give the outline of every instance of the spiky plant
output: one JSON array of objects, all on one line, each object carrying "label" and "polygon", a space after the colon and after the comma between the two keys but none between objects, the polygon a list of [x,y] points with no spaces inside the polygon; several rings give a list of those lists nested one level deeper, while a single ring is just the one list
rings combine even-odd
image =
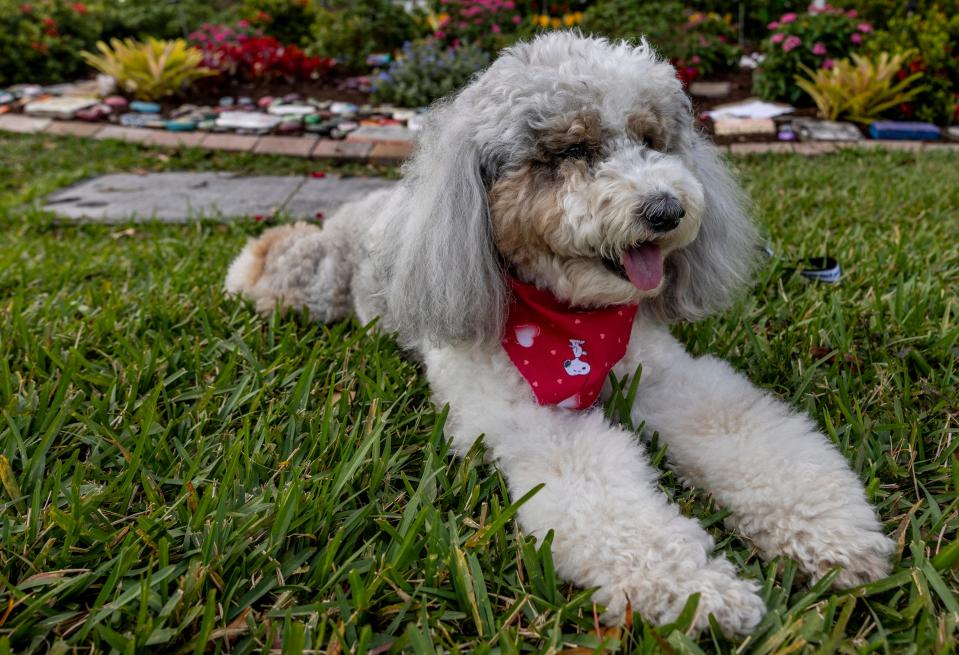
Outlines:
[{"label": "spiky plant", "polygon": [[805,66],[801,66],[808,78],[795,76],[796,84],[812,97],[822,117],[828,120],[843,118],[859,123],[869,123],[879,118],[884,111],[909,101],[921,91],[921,86],[912,86],[923,74],[917,73],[897,79],[897,75],[911,52],[891,56],[884,51],[875,59],[854,54],[848,59],[838,60],[831,69],[822,68],[814,71]]},{"label": "spiky plant", "polygon": [[109,46],[101,41],[96,44],[100,55],[88,52],[82,52],[83,59],[93,67],[105,74],[114,77],[121,88],[142,100],[155,100],[172,95],[182,88],[198,79],[217,74],[214,70],[201,66],[203,55],[199,50],[190,46],[183,39],[169,40],[160,40],[148,37],[145,43],[130,39],[112,39]]}]

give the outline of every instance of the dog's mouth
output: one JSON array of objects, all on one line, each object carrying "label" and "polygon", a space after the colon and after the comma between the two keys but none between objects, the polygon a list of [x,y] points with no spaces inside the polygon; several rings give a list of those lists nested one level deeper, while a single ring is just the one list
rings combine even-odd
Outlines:
[{"label": "dog's mouth", "polygon": [[618,259],[603,257],[602,261],[606,268],[618,276],[634,285],[638,289],[645,292],[653,291],[659,287],[662,282],[664,272],[662,250],[658,243],[644,242],[633,245],[626,249]]}]

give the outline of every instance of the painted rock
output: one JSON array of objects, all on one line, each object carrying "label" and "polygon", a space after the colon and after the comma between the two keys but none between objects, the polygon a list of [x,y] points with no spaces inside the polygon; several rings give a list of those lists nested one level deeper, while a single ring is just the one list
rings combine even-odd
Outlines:
[{"label": "painted rock", "polygon": [[14,96],[10,93],[2,92],[0,95],[0,105],[3,105],[11,103],[15,100]]},{"label": "painted rock", "polygon": [[94,122],[102,120],[108,117],[113,111],[111,107],[105,104],[99,104],[92,107],[75,112],[75,118],[83,121]]},{"label": "painted rock", "polygon": [[144,114],[159,114],[161,110],[161,107],[158,103],[141,101],[134,101],[130,103],[129,107],[132,112]]},{"label": "painted rock", "polygon": [[233,107],[235,103],[234,98],[229,96],[219,98],[218,105],[221,107]]},{"label": "painted rock", "polygon": [[120,116],[120,125],[128,127],[146,127],[148,123],[156,118],[156,114],[149,114],[133,112],[129,112]]},{"label": "painted rock", "polygon": [[126,108],[129,104],[128,100],[122,96],[112,95],[104,98],[103,103],[109,106],[114,109],[121,109]]},{"label": "painted rock", "polygon": [[288,103],[292,103],[300,100],[301,96],[297,93],[290,93],[282,97],[283,102]]},{"label": "painted rock", "polygon": [[264,96],[259,99],[256,104],[261,108],[266,108],[270,106],[274,102],[275,98],[272,96]]},{"label": "painted rock", "polygon": [[168,131],[177,132],[191,132],[197,129],[197,123],[194,121],[184,120],[173,120],[165,122],[165,127]]},{"label": "painted rock", "polygon": [[276,128],[279,133],[288,134],[298,132],[302,129],[303,125],[301,120],[297,119],[287,119],[280,123]]},{"label": "painted rock", "polygon": [[342,115],[352,115],[357,113],[358,109],[357,105],[351,103],[339,102],[333,102],[329,109],[332,113]]}]

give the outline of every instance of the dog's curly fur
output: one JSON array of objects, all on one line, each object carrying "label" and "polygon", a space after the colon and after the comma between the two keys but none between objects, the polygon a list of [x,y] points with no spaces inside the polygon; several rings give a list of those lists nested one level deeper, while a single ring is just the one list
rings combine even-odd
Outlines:
[{"label": "dog's curly fur", "polygon": [[[402,185],[342,208],[322,229],[304,224],[275,228],[249,244],[230,267],[225,288],[253,299],[259,311],[308,308],[314,319],[331,322],[355,312],[364,323],[376,317],[424,362],[436,404],[450,404],[449,426],[457,452],[465,452],[480,434],[516,498],[541,482],[546,486],[519,510],[520,526],[538,537],[554,529],[553,555],[558,573],[581,586],[597,588],[594,598],[607,607],[606,620],[619,621],[628,603],[655,623],[675,619],[690,593],[701,592],[697,628],[705,625],[711,612],[728,632],[744,635],[757,625],[765,609],[754,582],[741,579],[701,526],[685,516],[656,489],[657,476],[632,434],[607,422],[599,411],[576,412],[539,405],[499,344],[507,301],[505,270],[581,307],[639,301],[641,309],[626,356],[613,371],[621,377],[644,367],[632,418],[667,443],[670,463],[686,483],[703,487],[732,512],[727,523],[751,541],[764,557],[789,556],[813,579],[840,565],[839,586],[863,583],[886,575],[892,550],[858,480],[835,447],[807,419],[756,388],[723,361],[690,357],[666,330],[666,321],[697,319],[723,308],[750,279],[756,235],[739,190],[712,146],[695,131],[689,102],[672,68],[648,48],[557,32],[511,48],[458,95],[435,106]],[[665,276],[655,289],[640,290],[612,266],[631,246],[655,241],[664,255]],[[679,202],[685,214],[673,229],[655,231],[649,218],[660,205]]]}]

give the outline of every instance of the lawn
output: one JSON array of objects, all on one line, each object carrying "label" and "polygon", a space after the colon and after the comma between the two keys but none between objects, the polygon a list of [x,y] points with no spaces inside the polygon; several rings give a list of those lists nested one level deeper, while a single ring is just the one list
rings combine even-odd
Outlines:
[{"label": "lawn", "polygon": [[[291,159],[144,149],[128,144],[0,135],[0,558],[0,653],[132,652],[481,652],[554,651],[575,647],[637,653],[953,652],[959,613],[959,505],[959,369],[959,155],[861,151],[819,157],[769,156],[734,160],[777,257],[764,268],[752,293],[724,316],[674,329],[694,352],[722,355],[767,390],[808,411],[848,457],[899,546],[893,576],[863,588],[837,593],[804,584],[790,562],[762,563],[745,542],[721,527],[725,513],[701,492],[683,489],[666,466],[669,454],[652,439],[648,454],[662,469],[661,486],[686,512],[702,521],[743,574],[761,582],[770,613],[746,643],[730,642],[717,631],[687,635],[684,620],[655,630],[642,622],[596,635],[590,594],[555,580],[548,549],[518,534],[503,481],[476,450],[465,461],[451,458],[443,433],[443,413],[429,405],[425,380],[391,340],[351,322],[325,326],[280,317],[258,318],[247,304],[224,298],[220,287],[227,264],[245,240],[265,227],[251,220],[235,224],[80,226],[59,224],[38,208],[43,194],[94,173],[116,170],[222,169],[249,172],[307,172],[319,165]],[[846,275],[839,286],[811,283],[788,270],[797,258],[828,253],[840,259]]]}]

